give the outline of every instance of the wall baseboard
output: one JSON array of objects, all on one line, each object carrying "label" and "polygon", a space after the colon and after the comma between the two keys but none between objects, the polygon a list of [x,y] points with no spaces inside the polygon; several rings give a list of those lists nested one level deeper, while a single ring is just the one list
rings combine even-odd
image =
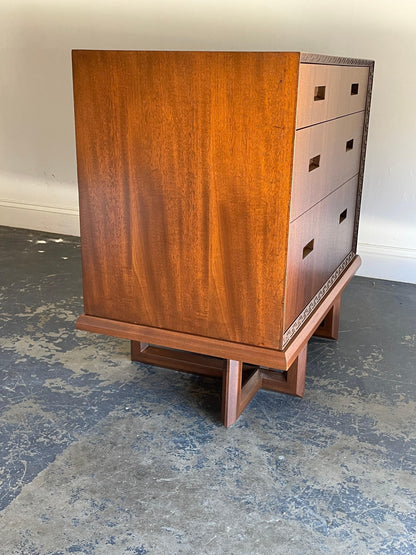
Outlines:
[{"label": "wall baseboard", "polygon": [[[5,201],[0,200],[0,225],[37,230],[76,236],[80,236],[79,219],[79,214],[78,210],[60,208]],[[416,249],[411,249],[364,243],[358,243],[358,253],[362,259],[362,265],[356,273],[361,276],[411,283],[416,283]]]},{"label": "wall baseboard", "polygon": [[14,202],[0,200],[0,225],[6,226],[44,231],[67,235],[80,236],[79,218],[79,214],[78,210],[68,209],[56,207],[44,206]]},{"label": "wall baseboard", "polygon": [[376,278],[409,283],[416,283],[416,249],[405,248],[371,244],[365,243],[358,243],[358,253],[362,259],[362,265],[356,273],[361,276]]}]

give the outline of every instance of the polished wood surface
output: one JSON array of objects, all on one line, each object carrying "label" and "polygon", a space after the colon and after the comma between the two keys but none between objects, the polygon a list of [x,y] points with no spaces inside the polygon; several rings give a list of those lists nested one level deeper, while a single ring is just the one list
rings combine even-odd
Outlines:
[{"label": "polished wood surface", "polygon": [[262,369],[262,382],[261,387],[265,389],[288,394],[300,397],[304,397],[307,354],[307,343],[305,343],[295,359],[287,371],[279,374],[276,370]]},{"label": "polished wood surface", "polygon": [[232,425],[261,387],[300,396],[304,391],[308,339],[314,334],[335,339],[338,332],[341,293],[361,261],[354,253],[365,149],[373,63],[292,53],[73,51],[74,88],[85,312],[78,320],[77,328],[132,340],[132,360],[223,379],[222,417],[226,426]]},{"label": "polished wood surface", "polygon": [[224,391],[222,409],[222,414],[224,425],[228,427],[233,424],[241,413],[240,409],[241,399],[242,377],[243,364],[241,361],[231,360],[227,360],[227,369],[224,374],[223,383],[223,389]]},{"label": "polished wood surface", "polygon": [[[291,222],[349,179],[358,174],[361,155],[361,145],[363,132],[364,111],[296,131],[291,208]],[[352,141],[352,148],[347,148],[347,143]]]},{"label": "polished wood surface", "polygon": [[225,360],[220,358],[204,355],[171,349],[145,344],[135,341],[131,341],[131,360],[184,372],[195,373],[212,377],[222,377],[225,366]]},{"label": "polished wood surface", "polygon": [[[299,77],[299,94],[296,125],[297,129],[312,125],[338,117],[364,110],[367,97],[367,87],[369,71],[369,67],[353,67],[311,64],[300,64]],[[357,94],[353,94],[352,87],[358,85]]]},{"label": "polished wood surface", "polygon": [[204,354],[215,357],[238,360],[257,365],[284,370],[288,369],[297,357],[304,343],[308,341],[327,314],[338,295],[340,295],[361,264],[360,256],[355,256],[355,258],[330,289],[306,321],[300,330],[284,350],[276,350],[219,340],[177,332],[95,317],[83,314],[77,320],[76,327],[81,330],[128,339],[128,340],[146,343],[150,345],[162,345],[169,348]]},{"label": "polished wood surface", "polygon": [[222,403],[221,412],[224,425],[228,427],[234,423],[247,406],[259,389],[263,388],[303,397],[306,366],[307,345],[287,371],[280,371],[267,369],[245,364],[241,361],[221,359],[204,355],[152,346],[138,342],[132,341],[132,360],[176,370],[217,378],[222,378]]},{"label": "polished wood surface", "polygon": [[298,355],[288,370],[283,372],[264,368],[255,368],[251,370],[251,374],[243,384],[243,378],[244,366],[241,361],[228,360],[223,376],[222,409],[222,417],[224,425],[228,427],[235,423],[259,389],[264,389],[296,396],[303,397],[304,393],[307,355],[307,342]]},{"label": "polished wood surface", "polygon": [[329,339],[338,340],[338,334],[339,326],[341,303],[341,295],[336,300],[330,310],[321,323],[315,331],[313,336],[321,337]]},{"label": "polished wood surface", "polygon": [[[225,426],[229,427],[234,423],[258,390],[262,388],[302,397],[304,393],[308,339],[316,332],[322,321],[331,322],[324,327],[329,328],[333,336],[337,335],[341,294],[360,264],[360,259],[357,255],[354,260],[330,290],[293,340],[284,351],[268,352],[269,358],[264,354],[269,350],[232,344],[222,341],[214,341],[207,338],[190,337],[186,334],[148,329],[138,325],[116,322],[110,323],[106,320],[83,315],[77,320],[77,327],[84,330],[127,338],[135,338],[132,342],[132,359],[146,363],[214,377],[222,377],[223,382],[222,401],[222,418]],[[152,346],[147,343],[154,340],[174,347],[195,348],[198,352],[215,356],[185,352]],[[257,369],[249,369],[250,375],[243,385],[244,361],[251,359],[252,364],[263,366]],[[237,355],[236,360],[227,358],[230,354]]]},{"label": "polished wood surface", "polygon": [[78,319],[76,325],[78,329],[126,339],[136,342],[143,342],[153,345],[164,346],[169,348],[204,354],[216,357],[240,359],[245,362],[255,364],[286,369],[286,356],[284,351],[255,346],[190,334],[113,320],[83,314]]},{"label": "polished wood surface", "polygon": [[358,178],[354,177],[290,224],[284,327],[287,329],[352,249],[352,235],[353,231]]},{"label": "polished wood surface", "polygon": [[241,342],[276,348],[281,344],[284,290],[299,53],[133,52],[75,51],[73,55],[74,85],[85,312],[93,316]]}]

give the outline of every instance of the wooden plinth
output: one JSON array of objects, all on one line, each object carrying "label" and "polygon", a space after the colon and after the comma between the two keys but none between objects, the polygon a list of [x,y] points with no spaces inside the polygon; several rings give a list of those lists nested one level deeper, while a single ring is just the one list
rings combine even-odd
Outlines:
[{"label": "wooden plinth", "polygon": [[349,266],[316,308],[302,327],[286,348],[281,351],[202,337],[170,331],[83,315],[76,321],[79,329],[131,339],[131,356],[132,360],[166,368],[209,376],[222,379],[222,418],[225,426],[229,427],[235,422],[259,389],[266,389],[302,397],[304,393],[307,352],[307,344],[312,335],[337,340],[340,313],[341,293],[352,277],[360,264],[360,259],[357,255]]}]

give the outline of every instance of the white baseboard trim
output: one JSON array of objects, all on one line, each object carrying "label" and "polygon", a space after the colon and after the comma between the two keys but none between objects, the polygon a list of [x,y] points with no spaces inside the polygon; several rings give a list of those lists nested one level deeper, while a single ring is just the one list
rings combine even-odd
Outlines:
[{"label": "white baseboard trim", "polygon": [[409,283],[416,283],[416,249],[405,248],[382,245],[377,245],[365,243],[358,243],[358,253],[362,259],[362,264],[356,275]]},{"label": "white baseboard trim", "polygon": [[80,236],[79,219],[79,214],[78,210],[14,202],[0,200],[0,225],[13,227],[30,229],[68,235]]}]

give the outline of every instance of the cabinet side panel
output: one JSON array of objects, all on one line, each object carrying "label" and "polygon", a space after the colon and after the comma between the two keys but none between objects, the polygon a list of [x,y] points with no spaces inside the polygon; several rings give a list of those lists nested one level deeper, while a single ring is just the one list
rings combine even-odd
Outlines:
[{"label": "cabinet side panel", "polygon": [[75,51],[73,55],[75,106],[82,245],[85,312],[91,315],[244,343],[276,347],[280,346],[284,278],[289,216],[289,196],[299,54]]}]

